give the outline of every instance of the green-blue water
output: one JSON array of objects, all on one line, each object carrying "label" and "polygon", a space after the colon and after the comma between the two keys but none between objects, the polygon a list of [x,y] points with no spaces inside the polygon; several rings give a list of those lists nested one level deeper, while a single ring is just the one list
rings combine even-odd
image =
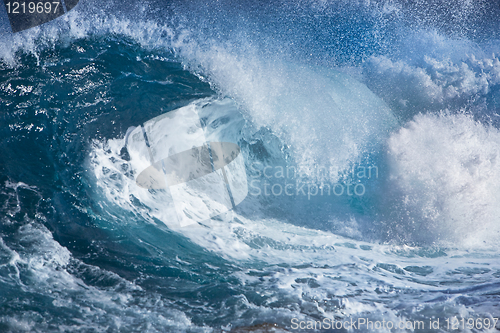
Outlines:
[{"label": "green-blue water", "polygon": [[[362,3],[225,3],[97,3],[82,1],[72,12],[46,25],[14,35],[3,34],[0,43],[0,332],[222,332],[265,324],[260,330],[297,330],[294,321],[350,320],[425,321],[423,332],[493,332],[499,329],[453,328],[446,327],[446,318],[492,320],[500,316],[500,268],[498,240],[500,235],[500,132],[497,119],[500,94],[500,61],[498,57],[498,11],[492,4],[413,6],[398,2]],[[237,142],[241,148],[250,188],[248,197],[233,210],[194,228],[170,228],[171,213],[151,190],[150,197],[139,191],[134,180],[143,162],[124,151],[127,130],[160,115],[188,105],[200,108],[201,121],[214,141]],[[314,185],[363,186],[363,195],[311,193],[299,191],[299,180]],[[303,172],[299,178],[276,173],[293,167]],[[168,133],[174,141],[185,134],[180,128]],[[440,318],[440,330],[430,328],[429,320]],[[276,192],[290,184],[293,195]],[[327,178],[317,178],[319,169],[328,170]],[[376,169],[370,177],[358,171]],[[374,331],[361,326],[354,331]]]}]

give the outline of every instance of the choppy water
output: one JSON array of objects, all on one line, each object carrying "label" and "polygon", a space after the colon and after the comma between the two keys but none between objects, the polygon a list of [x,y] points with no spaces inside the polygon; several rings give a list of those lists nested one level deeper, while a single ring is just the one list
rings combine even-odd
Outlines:
[{"label": "choppy water", "polygon": [[[403,2],[244,2],[135,2],[125,3],[82,1],[72,12],[43,26],[0,38],[0,332],[138,332],[309,331],[306,322],[327,320],[348,321],[362,319],[395,323],[424,321],[424,329],[355,326],[337,331],[496,332],[500,326],[478,327],[500,317],[500,132],[498,119],[500,102],[499,7],[496,3],[456,2],[407,5]],[[198,111],[209,140],[238,143],[244,158],[249,188],[248,197],[234,209],[196,227],[173,227],[173,214],[160,193],[138,189],[134,179],[146,163],[137,152],[124,153],[127,130],[160,115],[187,106]],[[181,127],[169,133],[172,142],[186,134]],[[428,323],[440,319],[439,330]],[[455,330],[451,324],[464,319]]]}]

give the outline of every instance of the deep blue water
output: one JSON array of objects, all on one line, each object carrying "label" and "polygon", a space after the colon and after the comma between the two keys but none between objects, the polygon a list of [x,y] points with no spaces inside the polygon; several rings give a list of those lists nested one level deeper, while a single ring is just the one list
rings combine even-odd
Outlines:
[{"label": "deep blue water", "polygon": [[[81,0],[77,8],[55,21],[14,35],[3,33],[0,40],[0,332],[113,332],[330,331],[326,329],[298,329],[294,322],[367,319],[397,323],[425,321],[423,332],[496,332],[500,326],[479,329],[477,323],[491,323],[500,316],[500,122],[500,72],[499,43],[500,5],[494,2],[482,3],[433,1],[428,3],[326,1],[290,2],[203,2],[97,2]],[[173,216],[160,192],[139,190],[134,180],[146,161],[127,142],[127,131],[163,114],[184,107],[197,109],[208,139],[233,142],[240,145],[249,186],[249,196],[233,210],[194,227],[172,228]],[[166,132],[171,143],[189,133],[180,126]],[[473,319],[476,326],[449,328],[445,321]],[[440,318],[440,329],[433,329],[428,322]],[[370,332],[374,329],[358,327],[349,331]],[[375,331],[413,331],[383,328]],[[330,193],[330,189],[343,189],[342,194]],[[289,184],[291,196],[281,191]],[[289,177],[287,170],[301,170]]]}]

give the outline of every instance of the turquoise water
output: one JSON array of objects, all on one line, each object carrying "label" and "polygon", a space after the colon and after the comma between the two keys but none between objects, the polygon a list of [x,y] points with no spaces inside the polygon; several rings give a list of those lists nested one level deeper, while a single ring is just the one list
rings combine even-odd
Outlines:
[{"label": "turquoise water", "polygon": [[[328,326],[309,330],[305,322],[367,320],[392,323],[424,321],[423,329],[382,327],[376,331],[467,332],[494,332],[493,320],[499,316],[500,268],[498,240],[500,232],[499,132],[498,121],[500,62],[498,55],[498,9],[491,4],[441,3],[422,7],[396,3],[248,2],[243,4],[182,2],[117,3],[81,1],[73,11],[50,23],[15,35],[4,34],[0,40],[0,228],[0,332],[212,332],[244,330],[331,331]],[[194,227],[179,228],[172,225],[173,215],[160,192],[140,190],[134,181],[145,162],[130,148],[125,152],[127,130],[160,115],[186,106],[197,110],[209,140],[235,142],[242,148],[249,188],[248,197],[234,209]],[[371,332],[375,329],[360,325],[337,331]],[[170,132],[172,142],[186,134],[181,127]],[[440,319],[439,329],[430,324]]]}]

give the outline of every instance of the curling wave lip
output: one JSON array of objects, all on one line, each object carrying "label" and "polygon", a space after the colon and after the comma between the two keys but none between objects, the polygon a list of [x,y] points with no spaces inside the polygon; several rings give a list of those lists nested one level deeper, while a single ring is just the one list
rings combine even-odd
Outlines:
[{"label": "curling wave lip", "polygon": [[127,136],[126,140],[128,149],[142,153],[134,155],[150,160],[136,178],[136,183],[140,188],[147,189],[153,196],[156,191],[162,191],[167,194],[164,198],[166,204],[174,206],[178,223],[181,227],[198,223],[231,210],[244,200],[248,193],[248,187],[243,157],[237,143],[208,141],[205,136],[205,130],[201,124],[197,111],[198,106],[190,105],[174,111],[169,112],[148,121],[143,125],[132,130]]}]

